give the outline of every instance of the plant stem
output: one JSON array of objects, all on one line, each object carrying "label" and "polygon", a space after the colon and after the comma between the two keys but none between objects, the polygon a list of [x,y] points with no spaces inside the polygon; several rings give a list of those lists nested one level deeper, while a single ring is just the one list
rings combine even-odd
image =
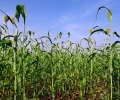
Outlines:
[{"label": "plant stem", "polygon": [[13,71],[14,69],[14,76],[15,74],[14,79],[14,100],[16,100],[16,90],[17,86],[16,77],[16,52],[14,52],[14,66]]},{"label": "plant stem", "polygon": [[[22,63],[23,69],[23,100],[26,100],[25,89],[25,67],[23,62],[24,58],[23,56],[22,62],[23,64]],[[23,40],[22,43],[23,41],[22,47],[23,45],[23,55],[24,53],[24,41],[25,29],[25,24],[24,24],[23,36]]]},{"label": "plant stem", "polygon": [[51,81],[52,81],[51,85],[52,89],[52,100],[54,100],[54,85],[53,72],[53,68],[52,55],[52,49],[51,51],[51,73],[52,77]]},{"label": "plant stem", "polygon": [[113,99],[113,88],[112,90],[113,86],[113,79],[112,75],[113,73],[112,60],[112,31],[111,33],[112,25],[112,20],[110,20],[110,81],[111,87],[110,85],[111,91],[111,97],[110,95],[111,100]]},{"label": "plant stem", "polygon": [[[14,49],[13,49],[13,52],[14,52],[14,66],[13,66],[13,72],[14,72],[14,100],[16,100],[16,95],[17,95],[16,90],[17,90],[17,76],[16,76],[16,67],[17,67],[17,39],[14,39]],[[16,35],[18,33],[17,31],[19,30],[16,30]],[[15,36],[14,37],[15,38]],[[14,32],[14,31],[13,31]],[[13,33],[14,34],[14,33]],[[16,37],[17,38],[17,37]]]}]

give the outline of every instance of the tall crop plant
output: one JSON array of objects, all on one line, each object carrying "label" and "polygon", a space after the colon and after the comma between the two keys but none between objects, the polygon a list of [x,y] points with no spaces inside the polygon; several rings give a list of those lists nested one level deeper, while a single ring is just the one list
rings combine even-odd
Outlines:
[{"label": "tall crop plant", "polygon": [[[103,6],[99,8],[97,14],[98,16],[98,12],[103,8],[107,9],[108,11],[108,19],[110,23],[110,27],[105,30],[107,31],[102,30],[104,29],[99,29],[92,31],[91,30],[91,35],[96,32],[102,32],[106,34],[107,35],[109,35],[109,40],[110,40],[109,44],[110,42],[109,49],[109,53],[110,51],[109,56],[110,54],[109,58],[109,62],[110,76],[110,88],[111,90],[110,99],[113,100],[113,69],[114,71],[113,66],[113,52],[114,48],[113,50],[113,45],[119,43],[119,41],[114,41],[116,42],[112,44],[112,35],[113,37],[112,28],[112,12],[107,8]],[[119,37],[119,36],[116,32],[116,36]],[[96,16],[96,18],[97,18],[97,17]]]},{"label": "tall crop plant", "polygon": [[[23,26],[24,24],[23,31],[23,41],[22,39],[23,52],[24,54],[24,41],[25,29],[26,15],[26,10],[24,5],[17,5],[16,8],[16,12],[15,16],[18,22],[19,22],[20,15],[22,15],[24,22],[24,23]],[[23,68],[23,78],[22,76],[23,82],[23,100],[25,100],[26,96],[25,98],[25,68],[23,67],[25,67],[23,63],[24,57],[22,61],[22,63],[21,61]]]}]

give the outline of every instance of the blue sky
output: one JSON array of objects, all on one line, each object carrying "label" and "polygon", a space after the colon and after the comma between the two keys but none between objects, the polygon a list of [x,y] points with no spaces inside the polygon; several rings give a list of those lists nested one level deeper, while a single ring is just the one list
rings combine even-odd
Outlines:
[{"label": "blue sky", "polygon": [[[112,22],[113,27],[112,31],[118,31],[116,32],[120,33],[120,12],[119,14],[120,6],[120,0],[8,0],[1,0],[0,5],[0,9],[1,9],[9,15],[13,17],[14,17],[14,15],[17,3],[18,4],[24,4],[26,8],[27,13],[27,17],[26,28],[28,30],[35,31],[35,38],[39,38],[40,36],[47,35],[48,31],[49,31],[52,38],[56,37],[57,34],[59,34],[59,32],[63,32],[63,40],[67,40],[67,32],[70,32],[71,34],[71,41],[75,42],[79,42],[81,39],[85,37],[86,38],[88,37],[90,33],[89,30],[95,26],[99,26],[104,29],[108,28],[109,26],[109,22],[107,18],[107,10],[104,9],[99,12],[98,19],[96,23],[96,17],[97,9],[101,6],[105,6],[109,8],[112,11],[113,15],[113,24]],[[103,41],[105,36],[105,35],[101,33],[102,34],[94,34],[93,39],[96,39],[98,44],[103,43],[100,41]],[[4,23],[3,20],[4,15],[0,12],[0,24]],[[22,29],[22,27],[20,23],[20,29]],[[114,38],[115,41],[118,38]],[[21,18],[21,22],[22,24],[22,20]]]}]

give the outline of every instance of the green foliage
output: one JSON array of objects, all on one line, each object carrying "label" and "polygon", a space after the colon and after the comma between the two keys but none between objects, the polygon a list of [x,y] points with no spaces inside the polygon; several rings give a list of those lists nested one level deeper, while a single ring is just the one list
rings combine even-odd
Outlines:
[{"label": "green foliage", "polygon": [[16,8],[16,12],[15,16],[19,23],[19,21],[20,16],[21,14],[24,20],[24,24],[25,24],[26,18],[26,10],[24,5],[17,5]]}]

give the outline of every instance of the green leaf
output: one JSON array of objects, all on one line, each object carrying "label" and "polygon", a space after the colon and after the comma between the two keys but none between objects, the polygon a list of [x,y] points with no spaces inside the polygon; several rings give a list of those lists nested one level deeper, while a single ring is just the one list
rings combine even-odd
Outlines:
[{"label": "green leaf", "polygon": [[109,34],[110,30],[108,27],[106,30],[107,34]]},{"label": "green leaf", "polygon": [[17,42],[17,40],[18,36],[16,34],[14,37],[14,41]]},{"label": "green leaf", "polygon": [[83,85],[86,85],[86,78],[83,78],[82,83],[83,81]]},{"label": "green leaf", "polygon": [[112,20],[112,16],[111,11],[108,11],[108,18],[110,22]]},{"label": "green leaf", "polygon": [[7,25],[3,24],[6,29],[8,29]]},{"label": "green leaf", "polygon": [[70,39],[70,32],[68,32],[68,36]]},{"label": "green leaf", "polygon": [[63,33],[61,31],[59,34],[59,38],[61,38]]},{"label": "green leaf", "polygon": [[7,16],[5,16],[4,19],[5,23],[6,21],[6,24],[9,19],[9,17]]},{"label": "green leaf", "polygon": [[0,26],[5,32],[6,34],[6,28],[4,28],[4,27],[0,25]]},{"label": "green leaf", "polygon": [[6,85],[10,83],[8,81],[4,81],[4,85]]},{"label": "green leaf", "polygon": [[15,23],[15,19],[14,18],[10,18],[12,19],[10,20],[13,25]]},{"label": "green leaf", "polygon": [[115,34],[119,39],[120,37],[120,35],[116,32],[112,33]]},{"label": "green leaf", "polygon": [[11,16],[9,16],[4,12],[0,9],[0,11],[6,15],[6,16],[5,20],[7,18],[9,21],[10,17]]},{"label": "green leaf", "polygon": [[94,30],[90,29],[90,33],[94,32],[92,31]]},{"label": "green leaf", "polygon": [[16,12],[15,16],[19,23],[20,14],[21,14],[24,20],[24,24],[25,24],[26,18],[26,10],[24,5],[17,5],[16,8]]},{"label": "green leaf", "polygon": [[112,48],[116,46],[116,44],[120,43],[120,41],[116,41],[112,44]]},{"label": "green leaf", "polygon": [[108,10],[108,16],[109,22],[112,18],[112,14],[111,9],[110,11],[107,7],[103,6],[100,6],[102,7],[99,7],[96,15],[96,19],[97,21],[97,17],[100,10],[104,8]]},{"label": "green leaf", "polygon": [[21,12],[21,6],[19,5],[16,6],[16,11],[15,16],[19,23],[19,20]]},{"label": "green leaf", "polygon": [[27,33],[30,37],[32,33],[33,32],[29,31]]},{"label": "green leaf", "polygon": [[99,26],[95,26],[95,27],[92,28],[94,29],[99,28]]},{"label": "green leaf", "polygon": [[9,40],[2,39],[1,42],[3,47],[6,43],[6,46],[8,46],[12,47],[12,42],[13,41]]},{"label": "green leaf", "polygon": [[108,33],[102,29],[97,29],[93,31],[90,36],[94,34],[92,33],[98,32],[102,32],[106,34],[107,36],[108,34]]},{"label": "green leaf", "polygon": [[14,37],[13,35],[8,35],[3,38],[3,39],[7,38]]},{"label": "green leaf", "polygon": [[0,28],[0,36],[2,34],[2,30]]},{"label": "green leaf", "polygon": [[26,18],[26,9],[24,5],[21,5],[21,13],[24,20],[24,24],[25,24]]},{"label": "green leaf", "polygon": [[18,22],[19,22],[19,20],[20,14],[17,10],[15,16]]},{"label": "green leaf", "polygon": [[48,30],[48,36],[50,39],[50,35]]},{"label": "green leaf", "polygon": [[53,44],[51,39],[47,36],[43,36],[38,39],[47,38],[48,38],[51,43],[52,44]]},{"label": "green leaf", "polygon": [[89,61],[90,61],[95,57],[97,53],[94,53],[89,56]]}]

